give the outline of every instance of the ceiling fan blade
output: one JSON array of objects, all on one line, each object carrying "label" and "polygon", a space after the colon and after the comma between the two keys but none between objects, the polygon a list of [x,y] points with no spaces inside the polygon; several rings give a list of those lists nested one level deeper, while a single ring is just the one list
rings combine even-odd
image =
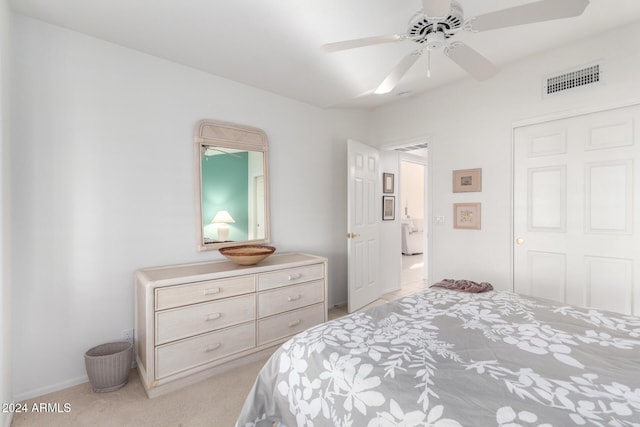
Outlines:
[{"label": "ceiling fan blade", "polygon": [[423,7],[423,11],[426,16],[430,18],[446,18],[449,14],[451,6],[451,0],[422,0]]},{"label": "ceiling fan blade", "polygon": [[418,50],[411,53],[404,57],[389,74],[373,93],[384,94],[392,91],[401,79],[420,57],[422,52]]},{"label": "ceiling fan blade", "polygon": [[458,65],[479,81],[485,80],[497,74],[498,70],[490,61],[473,49],[466,45],[460,42],[455,42],[445,48],[444,53]]},{"label": "ceiling fan blade", "polygon": [[325,44],[320,48],[325,52],[332,52],[349,49],[372,45],[396,42],[404,39],[404,36],[397,34],[392,34],[390,35],[376,36],[358,39],[337,42]]},{"label": "ceiling fan blade", "polygon": [[583,13],[583,12],[589,4],[589,0],[543,0],[526,4],[485,14],[470,19],[469,23],[471,31],[483,31],[511,26],[527,24],[577,16]]}]

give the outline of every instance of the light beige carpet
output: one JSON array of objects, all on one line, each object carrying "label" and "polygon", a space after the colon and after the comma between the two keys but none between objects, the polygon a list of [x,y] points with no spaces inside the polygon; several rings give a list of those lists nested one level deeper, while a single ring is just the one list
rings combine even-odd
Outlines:
[{"label": "light beige carpet", "polygon": [[66,413],[42,413],[32,412],[15,414],[11,427],[103,426],[160,427],[167,426],[198,427],[202,426],[225,427],[234,426],[235,421],[260,369],[266,361],[265,359],[236,368],[193,385],[152,399],[147,398],[136,370],[132,370],[127,385],[119,390],[107,393],[94,393],[89,383],[82,384],[23,402],[30,408],[45,403],[58,404],[60,411],[64,411],[64,405],[69,404],[70,411]]},{"label": "light beige carpet", "polygon": [[[131,371],[128,384],[120,390],[108,393],[94,393],[89,383],[82,384],[23,402],[29,409],[34,405],[51,404],[64,412],[65,404],[69,405],[70,412],[15,413],[11,427],[103,427],[230,427],[234,425],[245,399],[253,384],[259,371],[267,360],[266,356],[264,359],[236,368],[193,385],[152,399],[147,398],[136,370]],[[365,308],[386,302],[419,289],[404,288],[386,295]],[[329,319],[339,318],[347,314],[347,306],[332,307],[328,314]]]}]

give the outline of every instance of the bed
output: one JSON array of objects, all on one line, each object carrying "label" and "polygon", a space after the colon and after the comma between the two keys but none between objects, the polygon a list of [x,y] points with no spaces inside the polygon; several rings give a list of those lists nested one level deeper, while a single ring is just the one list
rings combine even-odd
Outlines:
[{"label": "bed", "polygon": [[242,409],[236,426],[342,426],[365,427],[409,426],[640,426],[640,318],[598,310],[581,308],[506,292],[471,293],[431,288],[395,301],[316,326],[294,337],[277,350],[262,369]]}]

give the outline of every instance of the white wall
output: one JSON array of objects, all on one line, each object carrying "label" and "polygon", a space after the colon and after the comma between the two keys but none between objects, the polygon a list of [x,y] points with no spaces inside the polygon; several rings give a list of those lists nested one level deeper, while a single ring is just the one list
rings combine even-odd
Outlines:
[{"label": "white wall", "polygon": [[[383,293],[391,292],[400,288],[402,263],[401,254],[401,218],[399,192],[399,169],[400,163],[398,151],[380,151],[380,173],[392,173],[394,176],[394,194],[382,194],[382,196],[395,196],[395,220],[380,220],[380,232],[379,236],[380,240],[379,249],[380,257],[379,268],[379,279],[381,283],[381,289]],[[380,218],[382,218],[382,199],[380,201]]]},{"label": "white wall", "polygon": [[[8,211],[8,170],[9,122],[9,89],[10,21],[11,15],[8,0],[0,0],[0,404],[13,402],[13,394],[11,362],[11,283],[8,276],[10,264],[7,260],[9,252],[8,244],[9,238]],[[9,426],[11,419],[11,413],[0,412],[0,426]]]},{"label": "white wall", "polygon": [[[377,109],[372,115],[372,135],[376,135],[378,147],[429,134],[429,177],[431,181],[433,217],[441,215],[447,219],[444,225],[435,224],[432,217],[430,227],[431,279],[456,278],[492,282],[495,288],[511,290],[512,286],[511,268],[511,128],[515,121],[557,113],[626,102],[632,100],[639,101],[640,87],[640,27],[639,23],[539,55],[503,68],[497,77],[481,83],[469,79]],[[543,99],[541,95],[542,76],[598,60],[604,60],[605,84],[589,90],[582,89]],[[452,225],[452,205],[456,202],[482,202],[482,230],[453,230]],[[483,168],[482,193],[452,193],[451,174],[454,169]]]},{"label": "white wall", "polygon": [[195,123],[204,117],[261,127],[270,139],[272,243],[281,251],[304,251],[329,257],[329,304],[346,301],[346,137],[366,140],[367,114],[353,111],[327,111],[21,16],[14,16],[15,69],[12,136],[13,292],[14,356],[14,392],[20,400],[86,380],[82,353],[94,345],[121,337],[122,331],[133,327],[133,273],[136,268],[221,258],[217,252],[197,253],[192,140]]}]

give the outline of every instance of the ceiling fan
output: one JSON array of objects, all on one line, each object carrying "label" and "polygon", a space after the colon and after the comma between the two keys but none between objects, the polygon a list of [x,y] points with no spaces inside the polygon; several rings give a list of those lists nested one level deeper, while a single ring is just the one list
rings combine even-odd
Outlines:
[{"label": "ceiling fan", "polygon": [[[398,83],[425,51],[430,56],[431,51],[443,47],[443,53],[478,81],[486,80],[496,74],[498,70],[490,61],[473,49],[462,42],[448,40],[461,30],[473,32],[477,32],[577,16],[583,13],[590,0],[541,0],[465,19],[461,5],[456,0],[422,0],[422,8],[410,20],[406,34],[394,34],[369,37],[326,44],[321,47],[326,52],[331,52],[373,45],[409,40],[419,45],[418,49],[410,53],[401,60],[374,92],[379,95],[392,91]],[[430,64],[426,75],[430,76]]]}]

